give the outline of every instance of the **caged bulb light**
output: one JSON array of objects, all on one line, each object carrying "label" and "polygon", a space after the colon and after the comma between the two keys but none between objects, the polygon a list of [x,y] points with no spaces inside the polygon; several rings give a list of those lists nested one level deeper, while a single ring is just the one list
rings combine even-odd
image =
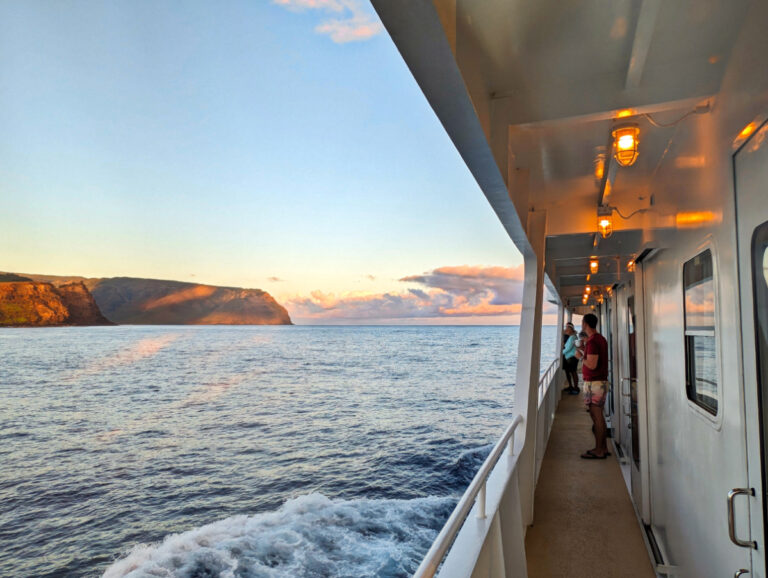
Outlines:
[{"label": "caged bulb light", "polygon": [[596,259],[591,259],[589,263],[590,274],[597,274],[599,269],[599,261]]},{"label": "caged bulb light", "polygon": [[612,207],[607,206],[598,206],[597,223],[597,229],[603,239],[610,237],[613,233]]},{"label": "caged bulb light", "polygon": [[613,157],[620,166],[627,167],[634,164],[638,155],[639,133],[639,127],[635,124],[625,124],[616,127],[612,132],[613,142]]}]

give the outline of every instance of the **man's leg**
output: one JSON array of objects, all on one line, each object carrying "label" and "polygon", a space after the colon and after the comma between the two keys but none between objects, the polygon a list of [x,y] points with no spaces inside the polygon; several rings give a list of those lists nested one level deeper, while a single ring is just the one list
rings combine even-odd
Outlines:
[{"label": "man's leg", "polygon": [[592,451],[595,455],[602,456],[607,453],[607,428],[603,413],[603,407],[593,404],[589,406],[590,415],[594,424],[595,447]]}]

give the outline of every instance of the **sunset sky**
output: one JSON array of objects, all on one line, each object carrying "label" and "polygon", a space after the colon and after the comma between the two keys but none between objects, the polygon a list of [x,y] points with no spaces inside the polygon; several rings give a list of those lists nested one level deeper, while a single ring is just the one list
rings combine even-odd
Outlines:
[{"label": "sunset sky", "polygon": [[265,289],[286,305],[296,323],[517,323],[523,262],[433,113],[371,7],[355,0],[257,0],[224,2],[29,2],[0,2],[0,228],[0,270],[65,275],[146,277]]}]

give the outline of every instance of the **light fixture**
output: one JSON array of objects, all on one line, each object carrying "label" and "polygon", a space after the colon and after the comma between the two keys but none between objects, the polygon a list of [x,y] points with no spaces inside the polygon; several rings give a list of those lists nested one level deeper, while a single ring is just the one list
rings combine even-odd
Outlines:
[{"label": "light fixture", "polygon": [[630,272],[634,272],[635,270],[635,263],[634,259],[632,260],[630,260],[627,264],[627,271]]},{"label": "light fixture", "polygon": [[590,285],[586,285],[585,288],[585,294],[589,295],[588,294],[590,293],[591,289]]},{"label": "light fixture", "polygon": [[755,122],[751,122],[742,129],[739,134],[738,138],[746,139],[748,137],[753,133],[757,125]]},{"label": "light fixture", "polygon": [[615,159],[620,166],[628,167],[634,164],[638,156],[639,128],[637,124],[623,124],[618,126],[612,131],[613,143],[613,155]]},{"label": "light fixture", "polygon": [[597,259],[591,259],[589,263],[589,267],[591,275],[592,274],[597,274],[598,272],[599,267],[599,263]]},{"label": "light fixture", "polygon": [[612,212],[612,208],[606,205],[604,206],[598,206],[597,227],[602,238],[607,238],[611,236],[613,232]]}]

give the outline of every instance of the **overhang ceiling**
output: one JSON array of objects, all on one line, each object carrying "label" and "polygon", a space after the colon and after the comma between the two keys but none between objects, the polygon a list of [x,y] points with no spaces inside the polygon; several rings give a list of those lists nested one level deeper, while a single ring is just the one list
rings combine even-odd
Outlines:
[{"label": "overhang ceiling", "polygon": [[[525,231],[529,211],[547,211],[546,272],[561,298],[582,294],[590,254],[600,257],[600,285],[618,282],[627,263],[644,245],[644,231],[675,221],[674,210],[688,200],[675,198],[673,207],[655,205],[654,186],[660,171],[690,170],[706,160],[706,151],[695,149],[704,139],[687,139],[687,150],[675,140],[680,132],[706,131],[707,106],[715,106],[732,47],[745,17],[748,1],[739,0],[439,0],[371,0],[422,89],[509,233],[524,255],[531,250]],[[602,191],[594,176],[594,161],[599,152],[609,150],[611,132],[621,111],[628,116],[620,122],[636,122],[640,128],[640,153],[635,166],[616,170],[609,196],[603,200],[626,215],[641,211],[627,221],[614,214],[614,236],[595,244],[596,214]],[[455,69],[463,86],[457,86]],[[676,177],[664,174],[668,183]]]}]

